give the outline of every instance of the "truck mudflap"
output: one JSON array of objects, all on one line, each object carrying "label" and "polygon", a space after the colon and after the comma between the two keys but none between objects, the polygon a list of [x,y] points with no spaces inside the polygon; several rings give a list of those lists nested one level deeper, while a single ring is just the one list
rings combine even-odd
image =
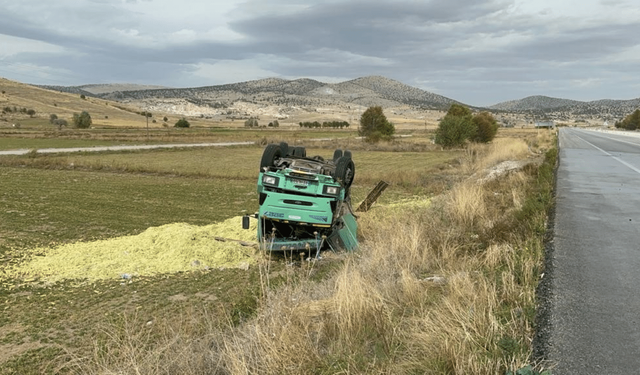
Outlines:
[{"label": "truck mudflap", "polygon": [[347,213],[340,218],[341,222],[329,236],[327,239],[329,246],[334,250],[343,249],[347,251],[353,251],[357,249],[358,243],[356,234],[357,230],[357,223],[353,214]]}]

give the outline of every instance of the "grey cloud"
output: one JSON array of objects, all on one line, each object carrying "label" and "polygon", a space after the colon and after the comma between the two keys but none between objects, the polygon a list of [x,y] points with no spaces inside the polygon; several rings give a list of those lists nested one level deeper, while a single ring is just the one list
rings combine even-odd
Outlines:
[{"label": "grey cloud", "polygon": [[497,11],[504,2],[479,3],[472,0],[460,0],[447,2],[404,2],[356,1],[314,6],[297,13],[280,15],[270,15],[265,17],[246,19],[230,23],[233,29],[250,37],[261,50],[266,52],[267,48],[284,53],[302,48],[336,48],[364,54],[369,53],[378,56],[388,56],[393,54],[395,50],[402,47],[405,41],[418,40],[426,42],[437,41],[427,27],[432,24],[455,22],[468,18],[478,18]]},{"label": "grey cloud", "polygon": [[[604,58],[639,46],[635,37],[640,31],[639,23],[591,23],[581,27],[570,19],[560,20],[539,14],[531,15],[514,14],[511,0],[461,0],[445,1],[373,0],[316,1],[315,5],[288,9],[285,0],[275,0],[269,3],[272,12],[261,14],[236,12],[228,25],[244,38],[226,42],[206,40],[203,33],[214,27],[201,19],[196,22],[183,22],[185,28],[193,28],[198,35],[193,41],[180,43],[170,42],[171,28],[155,34],[159,26],[139,15],[121,10],[121,0],[91,0],[90,5],[62,0],[50,3],[10,2],[0,0],[3,17],[0,33],[49,43],[66,48],[66,56],[32,53],[11,57],[6,63],[27,63],[71,72],[69,84],[124,81],[181,86],[192,85],[194,65],[222,60],[255,60],[262,69],[287,77],[358,77],[371,74],[383,75],[410,84],[429,82],[429,90],[472,104],[493,104],[498,101],[536,94],[542,89],[564,94],[573,100],[578,95],[598,95],[600,89],[613,90],[614,84],[637,88],[638,83],[626,77],[634,77],[638,67],[631,61],[609,62]],[[115,30],[140,30],[141,36],[128,38],[111,33]],[[578,82],[590,80],[601,83],[577,91]],[[623,6],[619,0],[606,0],[610,6]],[[257,1],[245,3],[244,8],[265,4]],[[152,41],[146,44],[138,39],[147,37]],[[228,82],[201,82],[205,85]],[[170,27],[181,27],[182,23],[177,22]],[[148,0],[126,0],[131,3]],[[302,0],[297,5],[310,3]]]}]

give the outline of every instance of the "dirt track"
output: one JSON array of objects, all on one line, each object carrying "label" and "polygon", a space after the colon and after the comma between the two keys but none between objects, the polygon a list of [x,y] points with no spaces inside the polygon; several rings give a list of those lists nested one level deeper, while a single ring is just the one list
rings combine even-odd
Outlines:
[{"label": "dirt track", "polygon": [[[37,149],[36,152],[41,154],[60,153],[89,152],[120,151],[141,150],[165,148],[177,148],[200,147],[220,147],[244,145],[250,145],[256,142],[226,142],[224,143],[208,143],[186,144],[170,144],[148,145],[132,145],[110,146],[83,147],[69,148],[49,148]],[[24,155],[32,151],[28,149],[20,149],[18,150],[14,150],[0,151],[0,156],[7,155]]]}]

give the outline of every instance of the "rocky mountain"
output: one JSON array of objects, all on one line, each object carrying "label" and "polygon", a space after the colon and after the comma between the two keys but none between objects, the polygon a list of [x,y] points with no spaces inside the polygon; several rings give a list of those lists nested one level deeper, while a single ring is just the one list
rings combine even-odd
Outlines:
[{"label": "rocky mountain", "polygon": [[146,88],[124,87],[120,85],[119,89],[113,90],[117,86],[101,85],[90,85],[71,87],[45,87],[51,89],[127,103],[149,111],[165,112],[191,116],[219,116],[224,115],[235,117],[267,115],[282,118],[289,117],[290,113],[298,111],[315,111],[319,108],[335,108],[341,110],[357,110],[375,105],[386,108],[397,107],[409,107],[427,109],[447,109],[454,100],[419,89],[388,78],[377,76],[369,76],[334,84],[321,82],[307,78],[292,80],[272,78],[222,85],[191,88]]},{"label": "rocky mountain", "polygon": [[544,96],[530,96],[523,99],[503,102],[489,107],[491,110],[507,112],[528,114],[539,117],[544,117],[561,120],[582,116],[598,116],[607,119],[615,119],[622,118],[640,107],[640,98],[631,100],[613,100],[607,99],[587,102],[556,98]]}]

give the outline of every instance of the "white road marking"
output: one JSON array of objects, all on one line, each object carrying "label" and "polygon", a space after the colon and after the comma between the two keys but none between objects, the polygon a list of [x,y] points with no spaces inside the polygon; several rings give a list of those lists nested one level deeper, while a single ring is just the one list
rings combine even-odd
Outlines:
[{"label": "white road marking", "polygon": [[[599,136],[603,138],[605,138],[609,140],[627,144],[635,146],[640,146],[640,144],[622,140],[616,138],[610,137],[600,134]],[[623,134],[616,134],[616,135],[629,137],[633,137],[633,135]]]},{"label": "white road marking", "polygon": [[[631,169],[637,173],[640,174],[640,169],[639,169],[619,158],[596,146],[593,144],[585,140],[579,136],[576,136],[580,139],[594,148],[600,151],[604,154],[611,157],[615,160]],[[633,145],[638,146],[638,143]],[[619,141],[622,142],[624,141]]]}]

